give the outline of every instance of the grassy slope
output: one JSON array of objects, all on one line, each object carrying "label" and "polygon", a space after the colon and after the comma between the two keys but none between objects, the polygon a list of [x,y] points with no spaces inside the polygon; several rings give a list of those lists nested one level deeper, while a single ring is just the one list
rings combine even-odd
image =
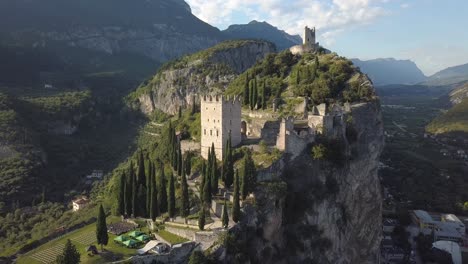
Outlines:
[{"label": "grassy slope", "polygon": [[454,132],[463,132],[468,133],[468,98],[465,98],[462,102],[456,105],[445,113],[433,120],[427,127],[427,131],[434,134],[438,134]]}]

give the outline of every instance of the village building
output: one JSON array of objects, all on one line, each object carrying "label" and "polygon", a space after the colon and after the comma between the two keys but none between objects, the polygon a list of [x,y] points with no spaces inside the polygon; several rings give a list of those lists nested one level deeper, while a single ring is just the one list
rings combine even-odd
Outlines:
[{"label": "village building", "polygon": [[89,204],[89,200],[88,198],[83,196],[83,197],[78,198],[72,201],[73,211],[75,212],[80,210],[87,206]]},{"label": "village building", "polygon": [[452,214],[443,214],[429,213],[425,211],[421,210],[415,210],[410,213],[413,222],[417,225],[422,233],[427,234],[434,234],[434,238],[436,241],[440,240],[449,241],[453,241],[459,243],[461,243],[465,234],[465,225],[459,218]]}]

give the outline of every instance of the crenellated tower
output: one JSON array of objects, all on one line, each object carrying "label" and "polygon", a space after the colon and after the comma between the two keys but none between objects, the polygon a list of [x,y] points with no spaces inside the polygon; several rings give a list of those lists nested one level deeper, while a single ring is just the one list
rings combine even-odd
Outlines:
[{"label": "crenellated tower", "polygon": [[303,45],[307,47],[308,48],[312,49],[316,47],[316,33],[315,28],[314,26],[311,30],[310,28],[306,26],[304,30]]},{"label": "crenellated tower", "polygon": [[217,159],[222,160],[224,151],[228,137],[231,136],[232,147],[241,143],[241,98],[237,96],[231,97],[206,95],[201,97],[201,153],[203,158],[208,159],[208,150],[214,144]]}]

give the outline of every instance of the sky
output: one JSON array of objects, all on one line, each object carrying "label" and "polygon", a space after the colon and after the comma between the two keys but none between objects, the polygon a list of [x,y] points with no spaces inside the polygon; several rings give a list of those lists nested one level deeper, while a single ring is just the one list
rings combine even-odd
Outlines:
[{"label": "sky", "polygon": [[468,63],[468,0],[286,0],[185,0],[192,7],[192,13],[204,21],[223,30],[232,24],[246,24],[252,20],[265,21],[291,34],[302,34],[304,26],[317,27],[317,40],[323,46],[346,57],[364,59],[384,58],[409,59],[414,61],[424,74],[429,75],[448,67]]}]

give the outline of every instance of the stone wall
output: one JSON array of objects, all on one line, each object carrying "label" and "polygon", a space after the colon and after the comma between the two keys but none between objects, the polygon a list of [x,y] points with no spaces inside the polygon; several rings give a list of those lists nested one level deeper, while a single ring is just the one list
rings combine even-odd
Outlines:
[{"label": "stone wall", "polygon": [[212,204],[211,208],[215,215],[219,217],[221,217],[224,204],[217,202],[214,200],[212,200]]},{"label": "stone wall", "polygon": [[194,151],[199,152],[200,150],[201,145],[200,142],[198,142],[190,140],[182,140],[181,142],[180,140],[181,146],[181,150],[184,154],[189,151]]},{"label": "stone wall", "polygon": [[171,233],[175,234],[179,236],[190,240],[193,241],[195,240],[195,233],[198,231],[196,230],[185,228],[178,228],[167,226],[166,225],[165,230]]},{"label": "stone wall", "polygon": [[218,239],[218,237],[222,234],[226,232],[226,230],[220,229],[222,230],[206,231],[200,231],[195,233],[195,240],[196,242],[201,244],[201,249],[205,250],[212,246]]},{"label": "stone wall", "polygon": [[259,170],[257,172],[257,182],[270,181],[274,181],[280,179],[283,170],[285,165],[285,163],[283,159],[279,159],[279,160],[275,162],[269,167],[265,169]]}]

